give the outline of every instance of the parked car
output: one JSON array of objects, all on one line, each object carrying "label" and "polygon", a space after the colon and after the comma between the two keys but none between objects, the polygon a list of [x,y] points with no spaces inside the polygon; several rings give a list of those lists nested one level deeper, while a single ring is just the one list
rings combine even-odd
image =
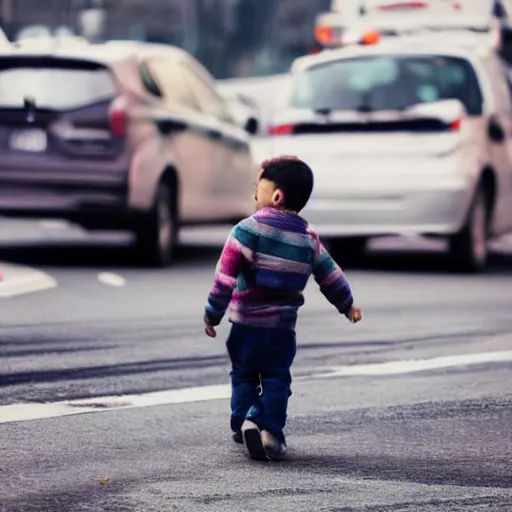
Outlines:
[{"label": "parked car", "polygon": [[274,115],[270,154],[298,154],[314,168],[316,183],[314,197],[304,213],[322,236],[330,240],[334,248],[357,252],[363,249],[369,237],[406,234],[445,237],[449,240],[451,253],[461,266],[473,270],[482,269],[487,263],[487,239],[512,231],[512,88],[509,69],[488,43],[486,36],[448,32],[389,39],[373,46],[352,46],[299,59],[293,66],[292,85],[286,108]]},{"label": "parked car", "polygon": [[90,229],[116,229],[133,231],[140,254],[148,261],[157,265],[169,264],[177,243],[179,227],[188,224],[233,222],[250,214],[253,208],[251,190],[255,169],[249,146],[249,135],[234,122],[224,101],[216,91],[214,80],[202,66],[187,53],[175,47],[127,42],[111,42],[102,44],[56,45],[38,52],[32,45],[21,45],[0,57],[0,216],[56,218],[71,221]]},{"label": "parked car", "polygon": [[424,0],[420,1],[400,0],[356,0],[348,3],[342,0],[339,4],[334,0],[331,10],[320,14],[315,21],[315,37],[320,49],[325,49],[360,43],[361,35],[368,31],[378,31],[381,37],[395,37],[421,29],[436,30],[474,30],[495,33],[501,44],[505,55],[512,53],[512,31],[510,23],[512,12],[512,0]]}]

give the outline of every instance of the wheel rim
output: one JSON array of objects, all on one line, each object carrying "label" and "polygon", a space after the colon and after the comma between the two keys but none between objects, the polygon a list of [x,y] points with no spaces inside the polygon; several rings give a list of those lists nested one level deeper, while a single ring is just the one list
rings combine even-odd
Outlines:
[{"label": "wheel rim", "polygon": [[479,265],[485,264],[487,257],[487,211],[484,197],[481,194],[474,206],[472,217],[471,230],[472,250],[475,262]]},{"label": "wheel rim", "polygon": [[170,253],[173,240],[173,220],[167,195],[168,194],[162,193],[158,205],[158,227],[159,225],[158,238],[159,249],[161,255],[166,256]]}]

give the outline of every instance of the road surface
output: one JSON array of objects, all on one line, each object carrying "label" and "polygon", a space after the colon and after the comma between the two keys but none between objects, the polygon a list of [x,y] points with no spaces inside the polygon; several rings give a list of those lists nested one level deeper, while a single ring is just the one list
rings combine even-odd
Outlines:
[{"label": "road surface", "polygon": [[94,239],[56,224],[32,225],[9,223],[0,227],[0,260],[13,278],[35,269],[47,285],[32,293],[28,285],[0,298],[2,327],[0,334],[0,512],[171,511],[255,512],[259,511],[380,512],[512,511],[512,243],[498,243],[489,273],[471,277],[454,273],[446,264],[439,244],[393,240],[380,242],[358,266],[346,270],[365,315],[364,322],[355,326],[340,318],[311,283],[298,328],[300,349],[296,361],[288,427],[289,459],[281,463],[257,463],[248,459],[242,447],[232,443],[229,433],[229,364],[223,343],[229,326],[223,325],[216,341],[203,336],[202,309],[224,232],[185,232],[185,245],[174,268],[152,271],[136,267],[121,238],[107,236]]}]

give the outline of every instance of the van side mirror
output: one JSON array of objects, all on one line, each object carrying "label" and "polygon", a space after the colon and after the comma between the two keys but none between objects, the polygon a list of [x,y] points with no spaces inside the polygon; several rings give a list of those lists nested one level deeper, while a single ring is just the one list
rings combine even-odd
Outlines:
[{"label": "van side mirror", "polygon": [[488,133],[489,139],[493,142],[498,144],[504,142],[505,138],[505,134],[503,129],[500,125],[496,120],[491,118],[489,122],[488,129]]},{"label": "van side mirror", "polygon": [[259,128],[259,124],[257,119],[253,117],[250,117],[247,121],[244,127],[245,131],[251,135],[256,135],[258,132]]}]

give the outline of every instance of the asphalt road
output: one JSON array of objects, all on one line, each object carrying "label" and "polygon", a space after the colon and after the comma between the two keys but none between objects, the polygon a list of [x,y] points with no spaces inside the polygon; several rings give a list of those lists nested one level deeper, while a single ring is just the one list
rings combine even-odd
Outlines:
[{"label": "asphalt road", "polygon": [[[223,233],[188,232],[176,266],[159,272],[138,268],[120,239],[107,236],[96,239],[52,225],[26,228],[13,224],[0,227],[0,260],[38,268],[54,278],[57,287],[0,301],[0,512],[165,511],[255,512],[260,511],[437,511],[512,511],[512,278],[512,243],[498,243],[490,272],[479,276],[458,275],[447,264],[440,244],[411,241],[381,241],[358,265],[346,270],[365,315],[364,322],[354,326],[338,316],[311,283],[298,327],[300,349],[296,360],[288,429],[289,457],[284,463],[256,463],[246,458],[243,448],[230,441],[228,400],[209,397],[199,389],[200,401],[193,400],[189,387],[227,385],[229,366],[223,342],[229,326],[223,325],[216,341],[202,335],[202,309]],[[45,402],[64,403],[82,414],[8,422],[9,405],[28,404],[35,410]],[[148,392],[184,389],[183,403],[150,404]],[[127,395],[126,409],[112,404],[104,396]],[[93,397],[88,409],[80,411],[81,400]],[[140,398],[143,408],[129,403]]]}]

